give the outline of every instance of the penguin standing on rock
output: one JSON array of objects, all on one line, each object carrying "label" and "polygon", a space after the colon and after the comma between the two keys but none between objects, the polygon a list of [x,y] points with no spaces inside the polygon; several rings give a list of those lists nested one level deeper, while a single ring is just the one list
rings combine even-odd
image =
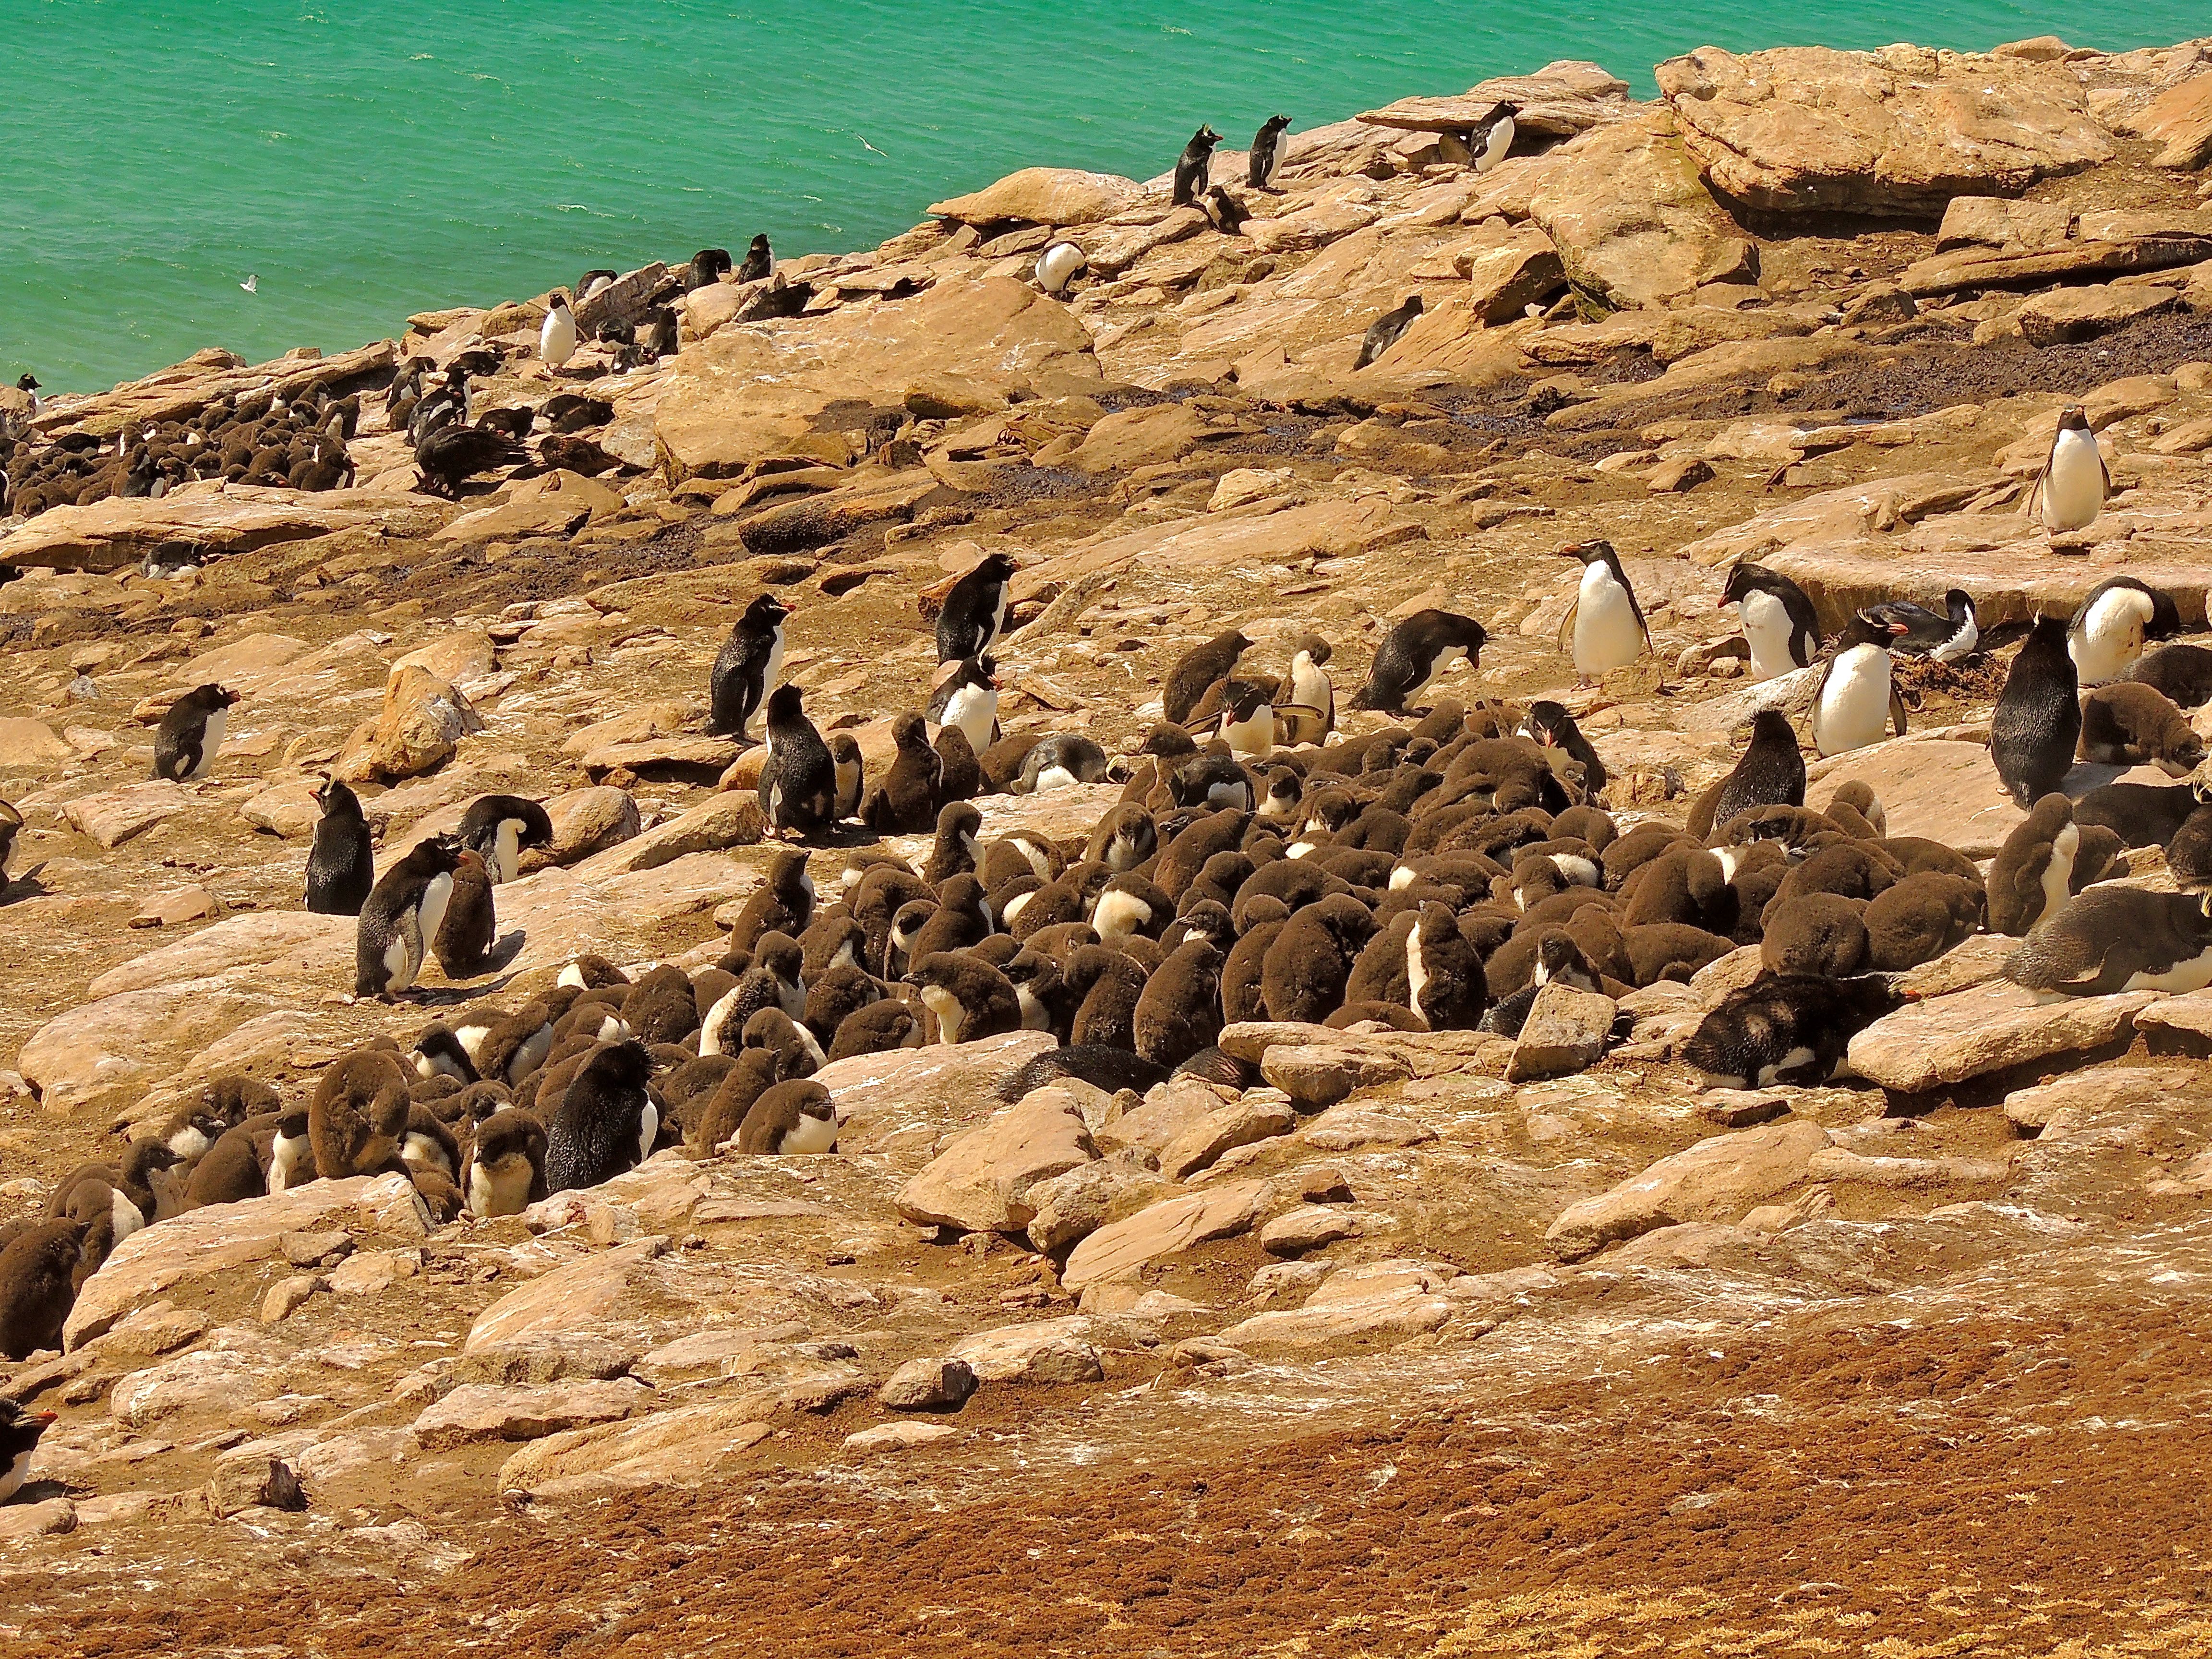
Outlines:
[{"label": "penguin standing on rock", "polygon": [[1073,280],[1087,268],[1087,258],[1078,244],[1063,239],[1053,241],[1039,255],[1032,274],[1038,288],[1044,294],[1056,297],[1064,295]]},{"label": "penguin standing on rock", "polygon": [[210,771],[225,734],[228,708],[238,701],[237,694],[216,684],[204,684],[185,694],[166,712],[156,730],[153,776],[180,782],[198,782]]},{"label": "penguin standing on rock", "polygon": [[1776,709],[1762,709],[1754,715],[1750,742],[1725,781],[1714,803],[1711,827],[1717,830],[1738,812],[1765,805],[1803,805],[1808,774],[1796,736],[1786,716]]},{"label": "penguin standing on rock", "polygon": [[1288,155],[1290,116],[1280,113],[1273,114],[1261,125],[1253,140],[1248,155],[1248,183],[1251,188],[1273,191],[1279,188],[1279,182]]},{"label": "penguin standing on rock", "polygon": [[1477,174],[1492,170],[1506,158],[1516,137],[1518,108],[1511,102],[1501,102],[1482,124],[1470,134],[1469,145]]},{"label": "penguin standing on rock", "polygon": [[1379,316],[1364,333],[1352,367],[1355,372],[1369,367],[1397,343],[1423,312],[1425,305],[1422,295],[1417,292],[1408,296],[1400,306]]},{"label": "penguin standing on rock", "polygon": [[356,996],[393,999],[410,989],[431,952],[449,902],[462,848],[453,838],[435,836],[416,845],[377,882],[361,911],[357,933]]},{"label": "penguin standing on rock", "polygon": [[2146,640],[2166,640],[2180,631],[2179,611],[2171,596],[2131,576],[2112,577],[2092,589],[2068,622],[2068,651],[2075,665],[2081,686],[2099,686],[2129,675],[2142,653]]},{"label": "penguin standing on rock", "polygon": [[757,785],[758,798],[770,830],[778,833],[804,836],[817,833],[834,822],[837,798],[836,763],[820,733],[803,712],[800,690],[793,684],[778,686],[768,701],[769,754]]},{"label": "penguin standing on rock", "polygon": [[1576,596],[1559,629],[1560,649],[1571,652],[1580,680],[1589,684],[1631,664],[1652,644],[1649,628],[1628,578],[1612,544],[1601,538],[1561,549],[1561,556],[1578,558],[1585,566]]},{"label": "penguin standing on rock", "polygon": [[797,1156],[823,1154],[835,1151],[838,1125],[832,1097],[828,1088],[807,1078],[780,1081],[763,1091],[748,1109],[738,1133],[736,1151],[745,1155]]},{"label": "penguin standing on rock", "polygon": [[1815,747],[1822,757],[1841,754],[1881,741],[1885,721],[1893,721],[1897,736],[1905,735],[1906,719],[1902,700],[1894,682],[1888,644],[1895,635],[1895,625],[1878,623],[1862,612],[1856,614],[1838,639],[1815,688],[1810,725]]},{"label": "penguin standing on rock", "polygon": [[1171,207],[1192,205],[1207,185],[1212,151],[1222,137],[1207,125],[1201,125],[1182,152],[1173,171],[1171,187]]},{"label": "penguin standing on rock", "polygon": [[1479,673],[1480,651],[1486,641],[1486,630],[1473,617],[1429,608],[1414,613],[1395,625],[1376,652],[1366,684],[1349,705],[1353,708],[1397,714],[1426,695],[1437,680],[1462,659]]},{"label": "penguin standing on rock", "polygon": [[775,263],[769,237],[764,234],[757,234],[751,239],[746,256],[736,272],[736,279],[741,283],[765,280],[775,275]]},{"label": "penguin standing on rock", "polygon": [[496,930],[492,877],[481,854],[465,847],[459,852],[447,904],[433,939],[434,954],[446,977],[456,981],[489,971]]},{"label": "penguin standing on rock", "polygon": [[456,835],[460,842],[481,857],[492,883],[503,884],[516,879],[520,850],[552,845],[554,827],[543,805],[528,798],[507,794],[479,796],[465,810]]},{"label": "penguin standing on rock", "polygon": [[957,727],[967,738],[974,752],[980,755],[998,739],[998,684],[994,677],[995,662],[987,654],[963,660],[938,684],[928,708],[929,721],[941,726]]},{"label": "penguin standing on rock", "polygon": [[1740,562],[1731,571],[1719,603],[1737,605],[1745,636],[1749,647],[1753,680],[1764,683],[1811,664],[1819,649],[1820,639],[1815,608],[1799,586],[1786,577],[1749,562]]},{"label": "penguin standing on rock", "polygon": [[569,1082],[547,1125],[545,1180],[549,1193],[595,1187],[635,1166],[650,1155],[659,1131],[659,1113],[647,1088],[652,1062],[644,1044],[634,1040],[602,1048],[592,1055]]},{"label": "penguin standing on rock", "polygon": [[2012,663],[1993,715],[1990,751],[2000,780],[2015,804],[2025,810],[2058,788],[2075,757],[2081,727],[2077,673],[2067,646],[2068,623],[2056,617],[2039,617]]},{"label": "penguin standing on rock", "polygon": [[[397,1156],[410,1115],[410,1071],[396,1050],[370,1048],[350,1054],[329,1066],[319,1078],[304,1117],[305,1148],[295,1150],[292,1158],[302,1164],[300,1179],[339,1180],[383,1172]],[[284,1189],[274,1177],[278,1159],[272,1147],[271,1190]],[[279,1138],[284,1136],[284,1121],[279,1120]]]},{"label": "penguin standing on rock", "polygon": [[538,345],[539,357],[550,368],[558,372],[574,356],[579,343],[579,329],[566,292],[556,289],[550,296],[548,313],[541,326]]},{"label": "penguin standing on rock", "polygon": [[358,915],[374,884],[372,836],[356,794],[341,781],[328,778],[314,793],[322,811],[314,830],[307,870],[305,907],[310,913]]},{"label": "penguin standing on rock", "polygon": [[2098,517],[2112,487],[2109,474],[2082,405],[2074,404],[2062,410],[2042,472],[2030,492],[2025,510],[2033,514],[2039,505],[2045,532],[2055,535],[2084,529]]},{"label": "penguin standing on rock", "polygon": [[1845,1072],[1850,1037],[1900,1005],[1902,999],[1880,975],[1842,979],[1762,971],[1751,984],[1729,993],[1701,1021],[1681,1050],[1684,1061],[1704,1074],[1710,1085],[1741,1089],[1764,1088],[1778,1082],[1820,1083]]},{"label": "penguin standing on rock", "polygon": [[32,1412],[12,1399],[0,1396],[0,1505],[10,1501],[27,1482],[30,1463],[41,1435],[57,1419],[52,1412]]},{"label": "penguin standing on rock", "polygon": [[741,741],[746,740],[746,727],[754,713],[762,708],[780,678],[785,648],[784,624],[792,610],[772,594],[762,593],[751,602],[717,655],[710,677],[710,711],[707,729],[710,735],[734,735]]},{"label": "penguin standing on rock", "polygon": [[983,655],[1003,634],[1016,565],[1009,556],[996,551],[987,556],[957,581],[947,593],[936,623],[935,634],[939,663],[959,661]]}]

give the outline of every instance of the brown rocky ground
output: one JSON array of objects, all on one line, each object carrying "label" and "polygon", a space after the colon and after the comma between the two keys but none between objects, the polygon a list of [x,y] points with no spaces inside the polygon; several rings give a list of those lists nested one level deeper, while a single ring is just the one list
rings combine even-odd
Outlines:
[{"label": "brown rocky ground", "polygon": [[[2188,1653],[2212,1647],[2203,1602],[2203,1289],[2212,1269],[2207,996],[2102,998],[2059,1016],[2017,1006],[1984,939],[1923,970],[1929,994],[1853,1058],[1874,1083],[1778,1091],[1778,1120],[1734,1128],[1669,1052],[1739,963],[1639,995],[1630,1044],[1577,1076],[1508,1085],[1497,1045],[1247,1032],[1298,1109],[1279,1133],[1129,1186],[1075,1252],[1036,1253],[1012,1218],[929,1230],[901,1218],[901,1191],[995,1101],[1032,1038],[851,1064],[834,1159],[662,1158],[553,1216],[428,1227],[403,1193],[341,1184],[160,1226],[87,1286],[67,1356],[15,1366],[4,1386],[60,1413],[23,1500],[0,1512],[0,1632],[12,1651],[678,1651],[1196,1653]],[[1552,76],[1533,152],[1479,178],[1458,162],[1449,107],[1304,134],[1285,193],[1232,240],[1122,183],[1013,179],[869,255],[792,262],[809,315],[743,323],[731,284],[690,296],[678,358],[616,380],[606,446],[653,470],[428,501],[375,416],[354,447],[364,487],[324,496],[241,490],[49,511],[0,539],[30,574],[0,589],[0,791],[25,817],[0,915],[0,1037],[22,1082],[0,1105],[0,1219],[218,1071],[243,1066],[295,1097],[348,1044],[426,1015],[347,1001],[352,930],[297,913],[310,777],[333,764],[402,774],[364,794],[391,849],[487,787],[562,797],[559,862],[499,892],[520,951],[495,977],[428,988],[434,1006],[538,989],[574,952],[704,962],[758,866],[697,706],[726,626],[763,583],[796,603],[787,672],[870,746],[927,684],[927,592],[997,547],[1024,566],[1005,720],[1130,742],[1177,654],[1233,623],[1274,668],[1308,628],[1334,640],[1341,700],[1394,614],[1442,604],[1485,621],[1489,690],[1569,700],[1615,773],[1615,811],[1671,816],[1729,763],[1747,706],[1715,603],[1729,559],[1752,551],[1802,581],[1832,623],[1865,597],[1972,587],[1995,636],[2122,568],[2167,584],[2197,631],[2212,577],[2212,222],[2180,146],[2212,50],[1893,64],[1893,105],[1959,73],[2000,88],[2027,171],[1968,175],[1960,206],[1883,198],[1909,167],[1808,178],[1784,138],[1739,161],[1722,96],[1640,107],[1579,69]],[[1875,781],[1893,824],[1986,856],[2009,826],[1979,742],[1996,674],[1921,676],[1914,735],[1814,772]],[[1627,557],[1662,657],[1582,693],[1551,641],[1570,591],[1559,547],[1601,534]],[[2055,546],[2019,514],[2058,404],[2087,402],[2119,490],[2092,532]],[[246,691],[212,780],[149,787],[150,723],[177,691],[214,677]],[[417,649],[473,711],[426,750],[376,729],[399,656]],[[1080,1102],[1100,1144],[1155,1163],[1224,1098],[1184,1088],[1128,1120]],[[897,1364],[972,1351],[984,1386],[955,1413],[890,1412],[876,1390]],[[408,349],[441,354],[535,330],[532,305],[421,319]],[[1097,279],[1063,307],[1019,283],[1052,226],[1085,243]],[[986,801],[987,826],[1086,827],[1109,791]],[[1371,369],[1349,368],[1366,322],[1418,288],[1430,313]],[[96,430],[178,393],[173,380],[57,410]],[[219,555],[179,580],[136,574],[148,547],[181,540]],[[491,383],[495,402],[537,402],[551,386],[526,360]],[[304,1510],[264,1504],[270,1458],[297,1474]],[[1160,1204],[1234,1218],[1186,1244]],[[1656,225],[1620,209],[1634,179],[1668,205]],[[1557,1224],[1592,1200],[1610,1246]]]}]

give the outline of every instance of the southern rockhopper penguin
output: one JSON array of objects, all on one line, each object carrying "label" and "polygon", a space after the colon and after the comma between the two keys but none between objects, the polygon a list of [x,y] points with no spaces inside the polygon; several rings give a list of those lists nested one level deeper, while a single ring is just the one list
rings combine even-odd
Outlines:
[{"label": "southern rockhopper penguin", "polygon": [[225,734],[228,710],[239,700],[236,693],[211,683],[189,690],[167,709],[156,729],[153,771],[155,778],[183,782],[196,782],[208,775]]},{"label": "southern rockhopper penguin", "polygon": [[360,913],[356,946],[356,997],[394,998],[410,990],[430,954],[444,918],[463,849],[454,838],[435,836],[418,843],[380,878]]},{"label": "southern rockhopper penguin", "polygon": [[757,786],[758,798],[769,828],[777,833],[803,837],[818,833],[834,822],[836,800],[836,764],[817,729],[804,714],[799,688],[786,684],[772,692],[768,703],[769,754]]},{"label": "southern rockhopper penguin", "polygon": [[2053,617],[2039,617],[2012,663],[1992,717],[1990,754],[2000,780],[2017,806],[2027,810],[2044,795],[2056,791],[2074,762],[2082,722],[2076,669],[2068,650],[2066,622]]},{"label": "southern rockhopper penguin", "polygon": [[29,1467],[40,1436],[57,1419],[53,1413],[32,1411],[5,1396],[0,1396],[0,1505],[10,1501],[22,1488],[28,1478]]},{"label": "southern rockhopper penguin", "polygon": [[718,653],[710,675],[710,708],[707,730],[710,735],[732,735],[744,741],[751,716],[763,707],[780,678],[785,647],[785,622],[792,610],[774,596],[764,592],[753,599]]},{"label": "southern rockhopper penguin", "polygon": [[305,908],[311,913],[358,915],[374,885],[373,837],[356,794],[342,781],[328,778],[313,793],[322,811],[314,830],[307,868]]}]

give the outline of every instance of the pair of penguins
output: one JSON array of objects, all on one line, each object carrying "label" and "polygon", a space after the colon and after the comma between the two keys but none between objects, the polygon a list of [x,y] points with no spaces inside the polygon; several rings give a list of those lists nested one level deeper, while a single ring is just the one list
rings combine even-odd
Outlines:
[{"label": "pair of penguins", "polygon": [[523,851],[551,846],[554,829],[544,805],[526,797],[501,793],[477,797],[465,808],[454,834],[424,836],[378,877],[374,866],[374,835],[357,795],[341,781],[328,778],[315,791],[319,810],[306,870],[305,908],[312,913],[357,916],[356,996],[392,999],[410,991],[433,956],[449,979],[464,979],[484,973],[493,965],[497,928],[493,887],[516,879]]}]

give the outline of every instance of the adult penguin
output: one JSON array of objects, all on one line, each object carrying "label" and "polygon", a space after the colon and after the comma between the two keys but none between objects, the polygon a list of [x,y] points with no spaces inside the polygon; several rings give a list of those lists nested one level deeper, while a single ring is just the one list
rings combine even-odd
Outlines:
[{"label": "adult penguin", "polygon": [[1893,720],[1896,735],[1903,736],[1906,729],[1905,713],[1893,679],[1888,647],[1895,626],[1881,624],[1863,612],[1856,614],[1838,638],[1815,687],[1810,726],[1816,749],[1823,757],[1840,754],[1881,741],[1886,720]]},{"label": "adult penguin", "polygon": [[1437,680],[1462,659],[1479,672],[1480,651],[1487,638],[1485,629],[1474,618],[1434,608],[1415,612],[1395,625],[1376,652],[1366,684],[1350,702],[1351,708],[1397,714],[1426,694]]},{"label": "adult penguin", "polygon": [[1992,717],[1990,755],[2002,784],[2018,807],[2029,811],[2041,797],[2057,791],[2075,758],[2081,726],[2077,673],[2068,647],[2068,623],[2057,617],[2039,617],[2010,667]]},{"label": "adult penguin", "polygon": [[157,779],[195,783],[209,775],[226,732],[228,709],[238,701],[238,694],[214,683],[196,687],[177,700],[162,717],[156,732],[153,775]]},{"label": "adult penguin", "polygon": [[504,884],[516,879],[521,849],[550,847],[553,841],[553,826],[544,806],[529,798],[509,794],[490,794],[477,798],[465,811],[456,837],[483,860],[493,884]]},{"label": "adult penguin", "polygon": [[579,328],[564,290],[555,289],[550,299],[548,313],[541,326],[538,355],[550,368],[558,371],[574,356],[579,343]]},{"label": "adult penguin", "polygon": [[746,256],[736,272],[737,281],[745,283],[766,280],[774,275],[775,263],[769,237],[764,234],[757,234],[751,239]]},{"label": "adult penguin", "polygon": [[1652,643],[1648,624],[1627,576],[1611,543],[1600,538],[1560,549],[1561,556],[1578,558],[1585,567],[1575,597],[1559,629],[1560,649],[1571,654],[1579,679],[1589,684],[1631,664]]},{"label": "adult penguin", "polygon": [[800,688],[788,684],[777,687],[768,701],[769,755],[757,785],[758,799],[771,830],[803,836],[817,833],[835,821],[837,797],[836,762],[818,732],[803,711]]},{"label": "adult penguin", "polygon": [[1034,280],[1042,292],[1056,297],[1065,294],[1072,282],[1087,268],[1087,258],[1079,245],[1064,239],[1053,241],[1040,253],[1033,270]]},{"label": "adult penguin", "polygon": [[1893,629],[1892,653],[1923,656],[1946,665],[1968,657],[1978,648],[1980,634],[1974,601],[1963,589],[1952,588],[1944,596],[1945,611],[1938,612],[1909,600],[1891,601],[1863,608],[1869,618]]},{"label": "adult penguin", "polygon": [[2083,529],[2097,518],[2111,489],[2110,476],[2082,406],[2075,404],[2062,410],[2043,471],[2030,492],[2026,510],[2033,514],[2039,505],[2045,532],[2055,535]]},{"label": "adult penguin", "polygon": [[313,793],[322,811],[314,830],[307,868],[305,908],[311,913],[358,915],[374,887],[375,878],[371,832],[356,795],[345,783],[334,778],[325,780]]},{"label": "adult penguin", "polygon": [[1470,137],[1469,145],[1477,174],[1491,172],[1506,158],[1517,135],[1517,106],[1510,102],[1501,102]]},{"label": "adult penguin", "polygon": [[1182,152],[1173,171],[1171,187],[1171,206],[1178,207],[1192,205],[1208,184],[1212,151],[1222,137],[1207,125],[1201,125]]},{"label": "adult penguin", "polygon": [[939,663],[959,661],[983,655],[1004,633],[1012,580],[1017,570],[1013,559],[1000,551],[988,554],[949,590],[935,625]]},{"label": "adult penguin", "polygon": [[1252,142],[1248,156],[1248,184],[1254,189],[1275,191],[1289,153],[1288,127],[1291,117],[1278,112],[1269,117],[1260,127]]},{"label": "adult penguin", "polygon": [[379,879],[360,912],[356,948],[356,997],[394,998],[410,989],[431,951],[450,898],[462,848],[457,839],[434,836],[416,844]]},{"label": "adult penguin", "polygon": [[2171,596],[2130,575],[2106,579],[2093,588],[2068,621],[2068,648],[2082,687],[2100,685],[2127,677],[2143,652],[2145,641],[2168,639],[2181,630],[2178,607]]},{"label": "adult penguin", "polygon": [[940,680],[932,697],[927,712],[930,721],[940,726],[957,727],[966,737],[976,755],[988,749],[999,735],[997,714],[999,699],[994,660],[988,654],[961,661]]},{"label": "adult penguin", "polygon": [[26,1484],[33,1455],[43,1431],[58,1419],[52,1412],[33,1412],[10,1398],[0,1395],[0,1505],[9,1502]]},{"label": "adult penguin", "polygon": [[652,1062],[644,1044],[634,1040],[603,1047],[592,1054],[571,1079],[546,1124],[545,1182],[549,1194],[598,1186],[641,1163],[650,1155],[659,1131],[659,1113],[647,1088]]},{"label": "adult penguin", "polygon": [[1380,315],[1365,331],[1352,367],[1355,372],[1367,368],[1395,345],[1425,310],[1425,301],[1418,291],[1409,296],[1396,307]]},{"label": "adult penguin", "polygon": [[763,708],[780,678],[785,651],[785,622],[793,610],[774,595],[763,592],[752,600],[717,654],[710,676],[710,709],[707,729],[710,735],[734,735],[744,742],[752,714]]},{"label": "adult penguin", "polygon": [[1819,650],[1820,638],[1815,608],[1800,586],[1787,577],[1747,561],[1738,562],[1731,571],[1719,603],[1736,605],[1750,652],[1753,680],[1762,683],[1810,665]]},{"label": "adult penguin", "polygon": [[1797,738],[1786,716],[1778,709],[1762,709],[1753,715],[1751,739],[1715,798],[1711,827],[1716,830],[1737,813],[1763,805],[1802,806],[1807,786],[1807,772]]}]

